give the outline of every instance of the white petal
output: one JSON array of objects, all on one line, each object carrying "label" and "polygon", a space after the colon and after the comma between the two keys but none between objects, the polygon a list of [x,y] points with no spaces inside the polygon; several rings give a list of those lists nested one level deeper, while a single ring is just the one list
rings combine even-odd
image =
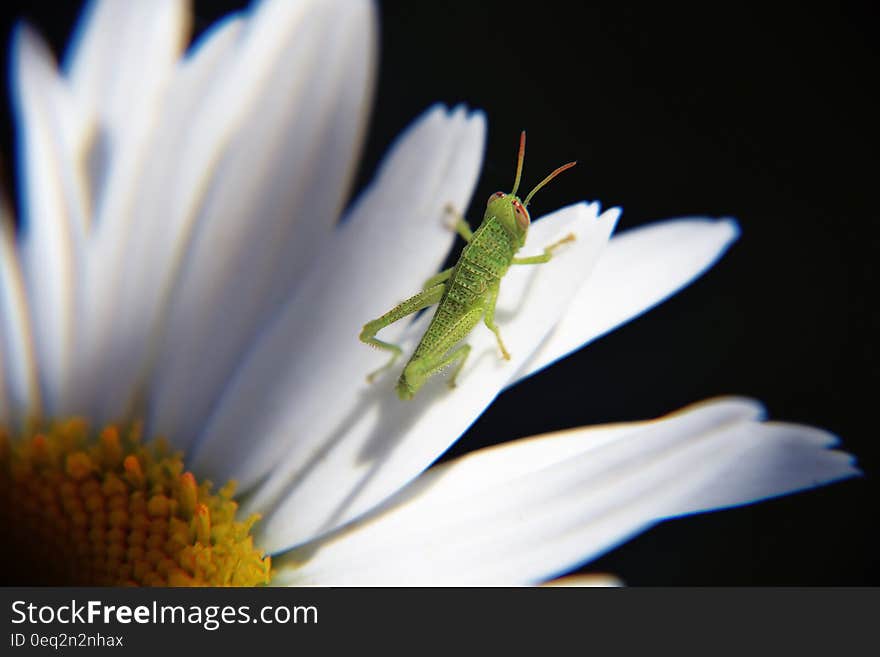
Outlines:
[{"label": "white petal", "polygon": [[[168,91],[189,32],[188,4],[180,0],[137,0],[130,2],[95,0],[83,15],[66,57],[65,66],[71,87],[79,104],[93,117],[95,125],[82,160],[87,168],[87,194],[93,234],[86,266],[79,339],[74,354],[77,386],[73,407],[100,422],[121,417],[126,410],[113,405],[119,396],[127,397],[132,384],[125,376],[138,376],[130,362],[118,359],[119,342],[128,340],[131,356],[137,362],[144,335],[130,329],[130,321],[141,331],[149,330],[149,324],[137,310],[141,300],[145,311],[152,312],[150,291],[130,286],[131,272],[141,256],[152,255],[143,239],[137,241],[138,214],[171,238],[175,234],[164,225],[170,214],[155,198],[157,189],[151,186],[153,169],[166,163],[157,157],[156,147],[163,137],[177,136],[174,120],[191,107],[179,98],[202,90],[197,83],[170,98]],[[159,261],[153,263],[153,282],[163,279]],[[158,196],[167,199],[171,185],[164,186]],[[97,412],[100,405],[112,409],[103,417]]]},{"label": "white petal", "polygon": [[838,445],[838,438],[827,431],[803,425],[774,422],[767,422],[761,426],[760,440],[742,452],[737,459],[726,464],[713,479],[678,501],[677,505],[668,512],[666,516],[675,516],[735,506],[821,485],[835,479],[852,476],[859,473],[853,464],[853,457],[843,452],[825,449]]},{"label": "white petal", "polygon": [[[265,519],[261,524],[267,550],[285,547],[331,529],[367,511],[414,478],[450,446],[493,400],[533,349],[548,332],[591,269],[610,234],[619,213],[614,209],[597,218],[597,205],[576,204],[534,223],[524,253],[534,253],[572,231],[578,239],[556,253],[550,265],[534,267],[515,267],[506,275],[498,301],[496,317],[512,357],[510,362],[501,360],[493,334],[481,325],[466,338],[473,350],[458,378],[456,390],[449,390],[443,377],[433,377],[412,401],[401,402],[393,390],[398,370],[380,380],[372,387],[362,384],[360,406],[319,443],[320,452],[309,451],[298,458],[287,458],[249,500],[250,508],[265,511]],[[431,316],[427,314],[415,323],[401,342],[405,352],[410,354]]]},{"label": "white petal", "polygon": [[624,586],[623,581],[613,575],[601,573],[585,574],[564,576],[545,583],[541,586],[553,588],[610,587],[620,587]]},{"label": "white petal", "polygon": [[[150,412],[150,424],[155,432],[178,437],[174,444],[186,448],[186,438],[195,438],[253,338],[284,298],[290,298],[319,253],[341,211],[357,159],[373,81],[374,23],[369,3],[323,3],[285,38],[288,44],[264,74],[268,81],[247,122],[233,139],[209,191],[170,308],[154,385],[156,392]],[[254,24],[248,33],[262,40],[268,37]]]},{"label": "white petal", "polygon": [[188,3],[184,0],[93,0],[81,17],[65,57],[65,68],[70,88],[81,111],[91,118],[89,139],[80,158],[86,169],[83,182],[88,205],[103,233],[110,232],[111,239],[130,225],[128,207],[140,184],[145,158],[150,157],[156,120],[165,105],[165,93],[189,34]]},{"label": "white petal", "polygon": [[[356,338],[364,321],[416,291],[422,281],[437,270],[454,236],[444,225],[443,207],[448,201],[464,208],[476,181],[484,146],[485,121],[481,113],[468,116],[462,107],[450,114],[442,107],[434,107],[402,135],[384,160],[376,179],[356,203],[307,276],[302,289],[260,341],[233,382],[196,451],[194,467],[220,481],[233,476],[245,489],[261,478],[283,457],[295,453],[305,458],[329,438],[345,415],[356,408],[375,355]],[[405,326],[393,327],[399,333]]]},{"label": "white petal", "polygon": [[527,377],[653,307],[687,285],[714,264],[739,235],[737,223],[731,219],[686,218],[661,222],[615,235],[604,252],[592,275],[575,297],[565,315],[544,343],[535,353],[517,380]]},{"label": "white petal", "polygon": [[188,3],[183,0],[93,0],[81,18],[65,58],[64,66],[73,88],[82,101],[100,115],[102,128],[113,134],[121,131],[131,124],[133,115],[156,102],[161,89],[167,82],[168,75],[186,44],[189,20]]},{"label": "white petal", "polygon": [[27,419],[41,415],[41,406],[31,324],[24,286],[10,221],[6,215],[6,208],[0,206],[0,424],[8,423],[21,429]]},{"label": "white petal", "polygon": [[[106,287],[96,298],[93,362],[99,363],[106,395],[97,417],[110,418],[123,414],[135,403],[150,403],[142,394],[154,374],[156,355],[163,352],[161,341],[175,307],[190,337],[200,330],[187,324],[187,318],[200,318],[200,307],[187,307],[191,297],[175,302],[181,277],[191,282],[190,293],[213,274],[212,266],[220,262],[227,277],[237,273],[251,285],[269,281],[278,286],[284,285],[286,261],[278,260],[293,238],[282,189],[300,189],[285,182],[286,157],[292,152],[289,140],[308,133],[310,125],[290,127],[295,108],[311,92],[330,93],[314,83],[315,58],[321,53],[321,38],[331,34],[334,21],[344,33],[366,16],[355,9],[345,21],[338,14],[350,6],[338,3],[266,2],[247,20],[227,20],[194,55],[183,61],[163,103],[136,191],[115,193],[117,211],[126,213],[130,225],[104,237],[91,282]],[[344,185],[332,181],[347,175],[351,151],[345,154],[345,165],[334,167],[346,139],[341,137],[338,149],[322,146],[328,154],[314,173],[320,175],[325,164],[334,168],[328,188],[333,194],[315,194],[314,208],[333,204],[325,199],[344,194]],[[262,308],[232,315],[257,323],[272,300],[273,289],[267,282]],[[341,113],[362,90],[355,81],[339,98]],[[205,291],[196,298],[214,309],[226,309],[230,296],[219,303]],[[182,447],[194,436],[171,433],[168,438]],[[357,130],[358,120],[351,119],[341,135]],[[293,146],[314,149],[316,144],[299,143]],[[203,320],[215,320],[211,330],[218,331],[215,315]],[[237,340],[242,334],[229,331]],[[357,39],[347,46],[357,48]],[[315,217],[297,217],[307,222]],[[242,269],[241,258],[249,258]]]},{"label": "white petal", "polygon": [[75,327],[74,319],[82,276],[84,217],[78,175],[77,145],[81,144],[86,124],[62,81],[58,78],[50,51],[28,27],[20,26],[14,34],[13,45],[14,72],[13,91],[20,129],[19,136],[20,205],[22,209],[21,250],[22,268],[33,315],[33,327],[46,412],[51,415],[68,412],[66,395],[71,386],[71,364]]},{"label": "white petal", "polygon": [[[736,498],[742,503],[856,475],[850,457],[825,449],[831,437],[817,440],[816,430],[759,421],[764,409],[747,399],[722,399],[697,405],[657,421],[587,428],[523,440],[480,451],[431,470],[370,515],[324,539],[275,558],[276,583],[308,583],[357,585],[492,584],[534,583],[552,577],[597,556],[660,519],[688,505],[725,475],[731,489],[740,484]],[[752,454],[748,467],[767,456],[778,467],[806,461],[796,453],[788,463],[777,447],[781,439],[812,457],[810,470],[797,483],[774,468],[763,468],[759,485],[741,466],[743,455]]]}]

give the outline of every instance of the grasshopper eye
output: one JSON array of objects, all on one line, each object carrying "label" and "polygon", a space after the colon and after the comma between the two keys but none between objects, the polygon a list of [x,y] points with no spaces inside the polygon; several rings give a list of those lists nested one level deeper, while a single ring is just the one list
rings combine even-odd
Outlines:
[{"label": "grasshopper eye", "polygon": [[515,212],[515,216],[517,223],[522,230],[526,230],[529,226],[530,220],[528,212],[522,204],[518,200],[514,200],[512,203]]},{"label": "grasshopper eye", "polygon": [[505,192],[498,191],[491,195],[488,200],[487,204],[492,202],[492,201],[497,199],[502,198],[505,196]]}]

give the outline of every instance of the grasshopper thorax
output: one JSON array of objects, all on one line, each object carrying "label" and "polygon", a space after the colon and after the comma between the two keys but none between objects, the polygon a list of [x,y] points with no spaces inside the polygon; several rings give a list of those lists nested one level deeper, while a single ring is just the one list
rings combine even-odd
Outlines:
[{"label": "grasshopper thorax", "polygon": [[577,162],[570,162],[556,169],[530,191],[523,202],[516,194],[519,187],[523,166],[525,146],[525,130],[521,133],[515,181],[513,189],[510,193],[496,192],[489,197],[485,217],[495,217],[516,241],[519,247],[524,245],[530,222],[530,217],[527,207],[534,194],[560,173],[574,166]]}]

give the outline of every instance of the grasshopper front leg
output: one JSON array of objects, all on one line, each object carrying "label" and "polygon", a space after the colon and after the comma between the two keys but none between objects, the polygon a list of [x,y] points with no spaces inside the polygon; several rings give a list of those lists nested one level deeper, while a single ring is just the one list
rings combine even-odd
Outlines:
[{"label": "grasshopper front leg", "polygon": [[455,218],[455,223],[448,226],[457,232],[469,244],[473,236],[472,230],[463,215],[455,209],[455,207],[450,203],[445,206],[445,210]]},{"label": "grasshopper front leg", "polygon": [[377,376],[392,366],[402,352],[401,348],[397,345],[374,338],[379,330],[407,316],[439,302],[445,290],[445,285],[438,284],[428,288],[404,301],[380,317],[365,324],[358,338],[363,342],[378,348],[392,352],[392,357],[386,365],[371,373],[367,377],[367,381],[372,383]]},{"label": "grasshopper front leg", "polygon": [[552,252],[560,246],[566,243],[574,241],[576,237],[570,233],[563,238],[545,248],[543,254],[539,255],[521,258],[513,258],[511,265],[523,265],[540,264],[548,262],[552,257]]}]

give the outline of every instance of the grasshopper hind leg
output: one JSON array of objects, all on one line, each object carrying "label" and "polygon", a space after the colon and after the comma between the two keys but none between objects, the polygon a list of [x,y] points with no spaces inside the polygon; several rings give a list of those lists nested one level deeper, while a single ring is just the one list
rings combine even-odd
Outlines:
[{"label": "grasshopper hind leg", "polygon": [[381,349],[392,352],[391,358],[387,364],[371,373],[367,377],[367,381],[371,383],[382,373],[392,367],[403,350],[397,345],[380,340],[375,337],[379,330],[409,315],[439,302],[445,290],[445,285],[441,283],[428,288],[404,301],[397,306],[380,317],[365,324],[360,334],[359,338],[362,342]]},{"label": "grasshopper hind leg", "polygon": [[367,340],[362,337],[362,341],[382,349],[387,350],[392,352],[392,356],[386,364],[379,368],[369,373],[366,378],[367,382],[371,384],[383,373],[392,367],[402,353],[402,350],[399,346],[373,338]]}]

